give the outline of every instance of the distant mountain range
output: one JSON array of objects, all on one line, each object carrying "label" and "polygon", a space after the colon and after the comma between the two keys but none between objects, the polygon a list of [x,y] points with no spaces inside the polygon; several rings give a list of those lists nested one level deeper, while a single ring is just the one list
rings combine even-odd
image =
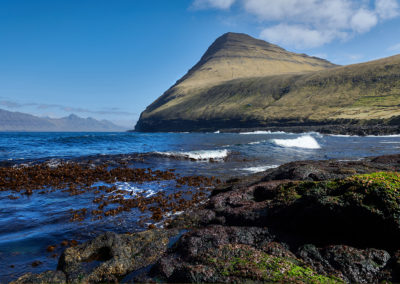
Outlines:
[{"label": "distant mountain range", "polygon": [[240,128],[258,128],[327,125],[363,125],[368,124],[399,125],[400,115],[400,55],[365,63],[345,66],[339,66],[319,58],[291,52],[272,44],[251,37],[245,34],[227,33],[217,39],[208,49],[197,64],[160,97],[145,109],[135,127],[136,131],[209,131]]},{"label": "distant mountain range", "polygon": [[127,129],[116,125],[109,121],[105,120],[100,121],[92,118],[82,118],[72,114],[66,117],[60,118],[37,117],[37,116],[19,112],[13,112],[0,109],[0,131],[31,131],[38,132],[40,131],[47,132],[110,132],[124,131]]}]

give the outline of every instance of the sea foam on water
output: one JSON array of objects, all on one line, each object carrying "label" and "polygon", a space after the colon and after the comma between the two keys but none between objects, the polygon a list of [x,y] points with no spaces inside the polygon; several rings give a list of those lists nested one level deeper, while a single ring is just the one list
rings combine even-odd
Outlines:
[{"label": "sea foam on water", "polygon": [[293,139],[272,139],[272,142],[277,145],[283,147],[293,147],[307,149],[320,149],[321,147],[317,141],[316,140],[316,139],[309,135],[305,135],[307,136],[303,136]]}]

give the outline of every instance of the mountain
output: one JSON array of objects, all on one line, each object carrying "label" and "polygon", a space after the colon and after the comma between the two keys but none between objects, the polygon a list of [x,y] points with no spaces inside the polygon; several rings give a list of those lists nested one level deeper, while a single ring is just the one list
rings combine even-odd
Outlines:
[{"label": "mountain", "polygon": [[134,130],[141,131],[206,131],[235,128],[262,128],[306,125],[367,124],[379,121],[386,123],[398,122],[400,115],[400,55],[365,63],[346,66],[339,66],[315,57],[289,52],[279,47],[243,34],[227,33],[216,40],[194,67],[142,113]]},{"label": "mountain", "polygon": [[16,112],[12,112],[0,109],[0,131],[41,131],[58,132],[56,131],[64,132],[105,132],[124,131],[125,129],[110,122],[105,120],[99,121],[92,118],[82,118],[72,114],[67,117],[55,119],[47,117],[43,118],[24,113]]}]

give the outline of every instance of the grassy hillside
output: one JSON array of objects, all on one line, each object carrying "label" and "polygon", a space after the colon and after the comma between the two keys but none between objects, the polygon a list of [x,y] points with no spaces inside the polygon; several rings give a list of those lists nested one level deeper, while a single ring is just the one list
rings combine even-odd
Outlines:
[{"label": "grassy hillside", "polygon": [[[156,128],[158,120],[164,124],[168,121],[196,121],[201,120],[226,121],[226,128],[235,127],[240,127],[240,121],[258,121],[260,125],[266,125],[270,122],[280,120],[299,121],[322,121],[344,119],[358,120],[387,119],[393,117],[400,116],[400,55],[356,65],[330,67],[311,72],[307,70],[300,72],[238,78],[213,85],[203,85],[196,88],[187,89],[183,93],[176,92],[176,85],[143,112],[137,128],[144,129],[149,125]],[[228,123],[235,120],[234,125]]]}]

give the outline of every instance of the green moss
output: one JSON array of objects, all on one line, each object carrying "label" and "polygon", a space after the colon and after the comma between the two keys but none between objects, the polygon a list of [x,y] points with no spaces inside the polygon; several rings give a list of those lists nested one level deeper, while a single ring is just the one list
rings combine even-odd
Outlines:
[{"label": "green moss", "polygon": [[268,282],[325,283],[340,283],[339,279],[333,277],[329,277],[317,274],[315,271],[296,260],[272,256],[264,252],[256,250],[248,246],[242,245],[226,245],[221,248],[216,262],[211,261],[207,264],[214,266],[222,277],[230,277],[230,279],[239,279],[242,281],[246,279]]},{"label": "green moss", "polygon": [[276,196],[276,200],[277,200],[284,203],[290,203],[302,197],[303,190],[302,189],[303,187],[307,187],[307,183],[292,183],[292,182],[285,185],[280,186],[280,187]]},{"label": "green moss", "polygon": [[386,217],[400,216],[400,173],[392,172],[377,172],[372,174],[355,175],[344,179],[318,182],[312,182],[290,183],[281,187],[278,191],[275,201],[285,203],[292,203],[304,197],[312,198],[320,203],[326,204],[343,206],[348,205],[354,205],[363,207],[374,213],[380,214]]},{"label": "green moss", "polygon": [[346,179],[346,181],[355,183],[355,185],[361,186],[369,190],[373,189],[378,188],[384,191],[387,191],[397,196],[400,194],[400,173],[394,172],[376,172],[376,173],[360,175],[356,175]]}]

